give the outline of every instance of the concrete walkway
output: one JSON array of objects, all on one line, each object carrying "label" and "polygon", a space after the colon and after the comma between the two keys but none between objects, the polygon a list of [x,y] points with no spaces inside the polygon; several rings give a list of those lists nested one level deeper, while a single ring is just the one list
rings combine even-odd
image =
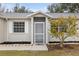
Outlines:
[{"label": "concrete walkway", "polygon": [[46,45],[33,45],[21,44],[4,44],[0,45],[0,50],[22,50],[35,51],[47,51],[48,49]]}]

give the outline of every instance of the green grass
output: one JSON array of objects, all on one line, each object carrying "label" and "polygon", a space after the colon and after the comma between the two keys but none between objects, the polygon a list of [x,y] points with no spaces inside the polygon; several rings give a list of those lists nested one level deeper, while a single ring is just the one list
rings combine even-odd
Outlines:
[{"label": "green grass", "polygon": [[72,55],[76,56],[74,55],[79,55],[79,51],[72,51],[60,50],[55,50],[51,51],[0,51],[0,56],[62,56],[66,55],[64,56],[68,55],[69,56],[74,56]]}]

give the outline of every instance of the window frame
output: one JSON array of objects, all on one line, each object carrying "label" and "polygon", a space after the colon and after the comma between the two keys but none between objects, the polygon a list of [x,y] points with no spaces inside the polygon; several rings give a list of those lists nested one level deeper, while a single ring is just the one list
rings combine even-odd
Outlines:
[{"label": "window frame", "polygon": [[[56,27],[54,26],[53,26],[54,30],[55,28],[57,32],[62,32],[66,32],[66,28],[65,31],[64,30],[65,27],[61,26]],[[63,29],[63,30],[62,31],[62,29]]]},{"label": "window frame", "polygon": [[[25,21],[15,21],[13,23],[13,33],[25,33]],[[22,32],[21,30],[22,28],[17,28],[15,29],[20,29],[20,31],[15,31],[14,27],[14,23],[16,22],[17,23],[21,22],[19,23],[23,22],[24,23],[24,27]],[[20,27],[20,25],[18,26]]]}]

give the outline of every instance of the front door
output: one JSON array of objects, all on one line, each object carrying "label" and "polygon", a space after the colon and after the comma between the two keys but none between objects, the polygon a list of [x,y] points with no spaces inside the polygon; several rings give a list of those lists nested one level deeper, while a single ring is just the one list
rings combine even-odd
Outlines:
[{"label": "front door", "polygon": [[45,34],[45,27],[44,29],[45,25],[45,22],[34,22],[34,44],[44,44]]}]

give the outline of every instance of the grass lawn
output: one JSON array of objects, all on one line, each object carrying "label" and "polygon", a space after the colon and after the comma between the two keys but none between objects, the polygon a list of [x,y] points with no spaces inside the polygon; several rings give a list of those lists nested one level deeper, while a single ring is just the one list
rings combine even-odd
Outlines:
[{"label": "grass lawn", "polygon": [[75,45],[71,44],[73,45],[68,45],[69,47],[64,46],[66,47],[62,49],[59,49],[59,48],[55,46],[56,47],[52,46],[47,47],[49,48],[49,51],[0,51],[0,56],[79,56],[79,44]]}]

